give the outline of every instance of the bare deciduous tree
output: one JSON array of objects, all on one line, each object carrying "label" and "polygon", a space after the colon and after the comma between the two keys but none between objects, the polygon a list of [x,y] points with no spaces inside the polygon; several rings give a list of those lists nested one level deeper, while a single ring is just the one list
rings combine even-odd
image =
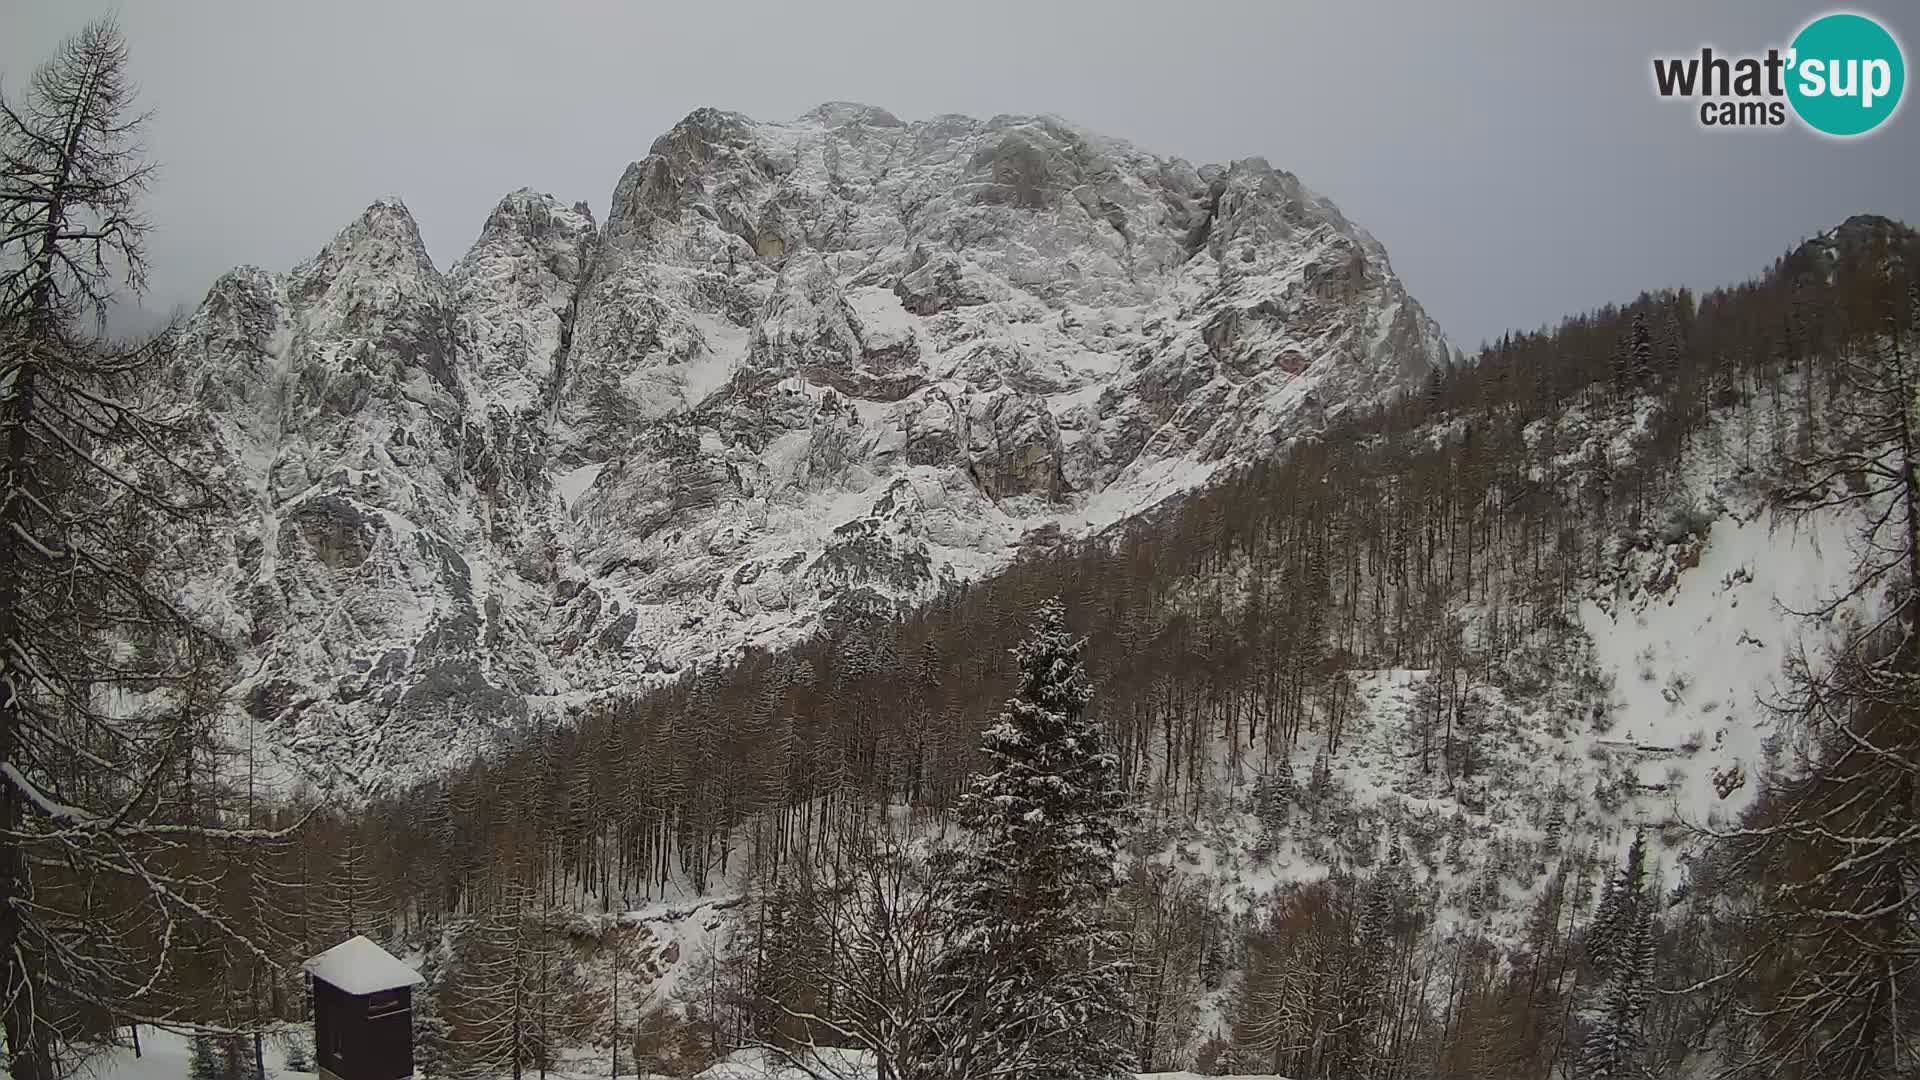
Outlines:
[{"label": "bare deciduous tree", "polygon": [[195,743],[218,723],[218,712],[184,701],[220,656],[218,644],[196,628],[168,575],[212,501],[205,487],[172,456],[179,432],[173,416],[150,405],[142,376],[160,356],[162,337],[133,346],[109,345],[98,336],[117,289],[143,283],[145,222],[137,209],[153,170],[142,154],[123,37],[114,21],[103,19],[70,36],[16,99],[0,99],[0,1015],[16,1080],[47,1080],[71,1067],[79,1041],[114,1024],[174,1016],[181,1004],[167,981],[177,958],[211,936],[252,949],[239,925],[211,908],[211,873],[196,855],[208,840],[241,841],[272,834],[230,824],[193,798]]}]

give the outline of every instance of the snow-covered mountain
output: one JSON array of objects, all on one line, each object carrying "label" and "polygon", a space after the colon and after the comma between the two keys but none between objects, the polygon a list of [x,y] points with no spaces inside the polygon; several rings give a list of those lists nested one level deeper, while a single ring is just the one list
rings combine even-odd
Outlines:
[{"label": "snow-covered mountain", "polygon": [[198,589],[245,655],[241,691],[251,715],[342,777],[430,771],[488,736],[747,648],[789,644],[843,613],[893,610],[1005,565],[1023,546],[1086,535],[1266,453],[1343,409],[1380,400],[1449,360],[1447,341],[1394,275],[1382,245],[1293,177],[1256,158],[1198,168],[1044,117],[942,117],[910,124],[866,105],[830,104],[781,125],[708,109],[693,112],[625,171],[602,226],[587,208],[523,190],[502,199],[469,252],[444,274],[433,265],[403,204],[382,200],[291,273],[240,268],[220,278],[182,333],[172,385],[205,413],[198,454],[231,503]]}]

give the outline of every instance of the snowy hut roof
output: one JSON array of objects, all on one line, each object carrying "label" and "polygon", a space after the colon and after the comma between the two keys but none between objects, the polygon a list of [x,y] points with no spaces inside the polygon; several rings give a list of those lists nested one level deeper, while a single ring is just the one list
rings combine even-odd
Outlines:
[{"label": "snowy hut roof", "polygon": [[425,981],[421,975],[366,937],[358,935],[304,962],[303,968],[311,975],[349,994],[362,995],[419,984]]}]

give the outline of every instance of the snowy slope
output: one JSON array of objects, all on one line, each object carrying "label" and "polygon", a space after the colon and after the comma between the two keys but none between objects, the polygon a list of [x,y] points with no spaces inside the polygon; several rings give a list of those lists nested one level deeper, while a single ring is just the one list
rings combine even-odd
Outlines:
[{"label": "snowy slope", "polygon": [[[113,1046],[86,1061],[82,1074],[98,1080],[188,1080],[192,1050],[192,1038],[184,1033],[141,1025],[138,1032],[139,1050],[138,1056],[131,1045]],[[290,1024],[264,1038],[261,1049],[267,1075],[274,1080],[305,1080],[318,1076],[311,1069],[313,1039],[310,1025]],[[304,1042],[308,1071],[287,1068],[288,1048],[296,1040]],[[252,1040],[246,1040],[247,1064],[252,1064]],[[116,1031],[118,1037],[126,1038],[127,1028]]]},{"label": "snowy slope", "polygon": [[[1752,799],[1751,783],[1722,796],[1712,784],[1716,772],[1731,778],[1754,775],[1774,726],[1764,703],[1776,699],[1789,647],[1806,636],[1793,613],[1815,609],[1846,587],[1855,522],[1827,514],[1805,521],[1726,517],[1716,522],[1698,551],[1698,565],[1679,571],[1673,586],[1622,597],[1603,597],[1583,604],[1581,614],[1601,668],[1612,676],[1611,706],[1617,722],[1605,736],[1582,737],[1574,746],[1582,753],[1614,755],[1641,787],[1672,783],[1673,810],[1693,821],[1730,820]],[[1670,559],[1650,559],[1649,577],[1664,573]]]},{"label": "snowy slope", "polygon": [[[1689,509],[1696,525],[1674,541],[1645,548],[1616,545],[1600,578],[1586,583],[1572,636],[1555,649],[1542,636],[1508,659],[1504,686],[1476,685],[1467,706],[1475,728],[1472,775],[1452,780],[1444,761],[1423,770],[1417,748],[1423,693],[1435,673],[1416,670],[1350,671],[1360,715],[1350,720],[1324,796],[1296,794],[1287,824],[1274,831],[1256,816],[1258,760],[1244,760],[1236,773],[1217,747],[1204,811],[1159,832],[1148,856],[1198,880],[1220,908],[1252,914],[1281,889],[1323,878],[1335,867],[1366,873],[1383,865],[1397,847],[1439,924],[1518,943],[1546,874],[1561,856],[1592,852],[1605,864],[1619,858],[1637,826],[1648,829],[1657,872],[1667,888],[1683,882],[1682,857],[1702,845],[1705,831],[1732,826],[1756,795],[1760,778],[1793,737],[1767,705],[1781,699],[1786,659],[1799,647],[1817,655],[1829,632],[1801,618],[1843,594],[1868,517],[1854,507],[1794,515],[1769,509],[1761,477],[1740,467],[1739,437],[1730,424],[1711,427],[1687,456],[1666,510]],[[1587,437],[1617,442],[1624,456],[1645,416],[1599,422],[1573,412],[1561,418],[1563,442],[1582,455]],[[1290,760],[1298,789],[1306,789],[1322,744],[1310,735]],[[1865,618],[1870,598],[1841,609],[1835,619]],[[1479,616],[1459,610],[1470,636]]]},{"label": "snowy slope", "polygon": [[323,779],[368,782],[431,771],[544,713],[559,718],[599,696],[672,677],[692,663],[794,642],[842,612],[891,612],[1006,564],[1031,534],[1078,537],[1140,512],[1312,429],[1328,411],[1382,399],[1449,359],[1445,339],[1400,285],[1380,244],[1292,176],[1257,159],[1195,168],[1045,117],[939,118],[908,124],[869,106],[828,104],[786,124],[700,109],[665,135],[619,180],[606,221],[526,190],[503,198],[470,251],[444,275],[430,262],[404,204],[384,199],[292,273],[243,268],[220,279],[181,336],[173,383],[204,410],[203,460],[233,507],[197,590],[249,660],[238,694],[251,718]]}]

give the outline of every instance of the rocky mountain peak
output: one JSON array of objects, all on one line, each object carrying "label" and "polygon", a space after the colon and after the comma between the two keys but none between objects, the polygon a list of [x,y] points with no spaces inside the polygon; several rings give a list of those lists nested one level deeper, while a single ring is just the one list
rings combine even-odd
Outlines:
[{"label": "rocky mountain peak", "polygon": [[1886,270],[1920,262],[1920,233],[1903,223],[1880,215],[1855,214],[1834,227],[1804,241],[1785,256],[1779,268],[1789,279],[1803,275],[1830,277],[1840,262],[1851,262],[1879,266]]},{"label": "rocky mountain peak", "polygon": [[[590,206],[582,201],[565,207],[551,195],[521,188],[504,196],[489,215],[474,246],[460,262],[467,263],[482,249],[518,243],[537,250],[551,250],[556,254],[579,253],[598,232]],[[577,259],[572,264],[549,267],[557,274],[569,280],[577,280],[583,268],[582,261]]]},{"label": "rocky mountain peak", "polygon": [[463,361],[474,385],[474,397],[484,406],[519,412],[549,408],[556,390],[556,377],[567,349],[576,295],[590,270],[598,233],[591,211],[583,204],[565,207],[551,196],[522,188],[504,197],[487,219],[476,242],[448,274]]},{"label": "rocky mountain peak", "polygon": [[871,106],[836,101],[782,124],[701,108],[663,135],[618,181],[604,226],[587,210],[523,188],[499,201],[468,252],[441,276],[403,203],[383,199],[286,276],[243,268],[218,282],[185,332],[182,355],[216,435],[204,451],[253,510],[232,524],[240,567],[208,570],[259,663],[246,689],[258,717],[347,764],[369,755],[405,772],[536,710],[561,716],[607,692],[672,677],[690,664],[795,641],[840,618],[885,615],[1006,564],[1033,536],[1072,540],[1138,513],[1314,429],[1322,408],[1395,394],[1449,355],[1444,338],[1400,284],[1378,243],[1292,176],[1256,159],[1199,168],[1044,116],[940,117],[910,123]]},{"label": "rocky mountain peak", "polygon": [[297,297],[304,302],[317,301],[336,288],[351,289],[364,279],[374,286],[435,280],[439,277],[419,233],[417,222],[401,200],[389,197],[372,202],[355,221],[339,232],[314,258],[300,264],[288,275]]},{"label": "rocky mountain peak", "polygon": [[893,114],[882,108],[854,102],[835,101],[824,103],[805,113],[800,119],[829,128],[834,128],[859,125],[883,128],[900,128],[906,125]]}]

